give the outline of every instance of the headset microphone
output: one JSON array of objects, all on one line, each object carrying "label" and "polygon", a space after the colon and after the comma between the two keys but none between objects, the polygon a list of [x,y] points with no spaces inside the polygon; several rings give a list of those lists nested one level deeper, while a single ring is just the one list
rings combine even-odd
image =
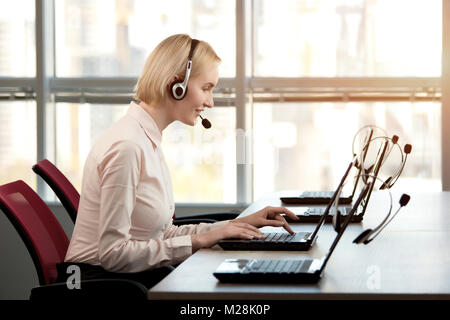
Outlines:
[{"label": "headset microphone", "polygon": [[[200,41],[196,39],[191,39],[191,46],[189,51],[188,58],[185,75],[184,80],[177,80],[172,83],[169,88],[170,95],[176,100],[182,100],[186,96],[188,89],[188,83],[193,63],[192,62],[195,48],[196,48]],[[209,129],[212,126],[210,121],[200,116],[202,120],[202,124],[205,129]]]},{"label": "headset microphone", "polygon": [[208,129],[212,127],[210,126],[212,126],[210,121],[208,119],[204,118],[200,115],[200,117],[202,120],[202,124],[205,129]]},{"label": "headset microphone", "polygon": [[380,190],[386,189],[390,189],[393,186],[400,176],[403,170],[407,160],[408,155],[411,153],[412,149],[412,145],[407,143],[404,147],[405,158],[402,161],[401,165],[399,169],[395,174],[394,176],[390,176],[383,184],[380,188]]},{"label": "headset microphone", "polygon": [[406,144],[404,147],[404,152],[407,154],[411,153],[412,149],[412,145],[410,144]]},{"label": "headset microphone", "polygon": [[395,144],[398,142],[399,138],[397,135],[393,135],[393,137],[391,139],[392,143]]},{"label": "headset microphone", "polygon": [[[407,205],[411,197],[407,194],[403,194],[400,199],[399,202],[400,206],[399,208],[389,220],[388,219],[391,213],[391,209],[388,214],[382,222],[374,229],[368,229],[363,231],[358,237],[354,239],[353,243],[359,244],[362,243],[366,244],[366,245],[376,238],[385,227],[393,220],[400,210],[403,207]],[[376,233],[372,238],[368,238],[375,233]]]}]

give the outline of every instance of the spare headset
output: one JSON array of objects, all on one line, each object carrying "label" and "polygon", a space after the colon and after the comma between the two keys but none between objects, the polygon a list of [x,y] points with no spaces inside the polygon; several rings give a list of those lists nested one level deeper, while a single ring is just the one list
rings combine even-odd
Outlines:
[{"label": "spare headset", "polygon": [[188,88],[188,82],[190,75],[192,67],[192,60],[195,48],[199,42],[200,41],[196,39],[192,39],[189,53],[188,58],[184,80],[176,80],[170,85],[170,89],[169,90],[172,97],[176,100],[182,100],[186,95]]},{"label": "spare headset", "polygon": [[[378,139],[385,139],[389,140],[392,144],[384,158],[382,164],[382,166],[394,148],[397,147],[400,153],[401,161],[397,170],[393,175],[388,177],[380,189],[381,190],[392,187],[400,177],[402,173],[408,157],[412,150],[412,144],[405,144],[403,151],[398,143],[399,138],[397,135],[393,135],[392,138],[385,136],[379,136],[372,138],[372,133],[368,137],[369,141],[365,143],[362,154],[364,154],[364,156],[360,161],[356,163],[356,167],[362,172],[364,172],[366,177],[370,174],[373,168],[373,165],[366,169],[364,167],[365,153],[367,153],[370,143]],[[368,125],[361,128],[355,135],[353,139],[352,148],[353,155],[355,156],[355,143],[356,137],[363,129],[370,128],[375,129],[373,128],[379,129],[385,132],[382,128],[372,125]],[[358,173],[358,178],[360,175]],[[366,183],[366,181],[362,180]]]}]

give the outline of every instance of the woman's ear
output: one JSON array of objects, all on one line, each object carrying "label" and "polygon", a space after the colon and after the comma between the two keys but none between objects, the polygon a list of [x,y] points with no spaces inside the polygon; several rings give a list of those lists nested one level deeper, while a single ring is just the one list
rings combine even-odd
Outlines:
[{"label": "woman's ear", "polygon": [[182,82],[182,78],[178,75],[174,75],[176,76],[172,77],[167,86],[169,93],[171,92],[172,88],[172,86],[176,83],[180,83]]},{"label": "woman's ear", "polygon": [[184,80],[180,77],[182,76],[176,75],[172,77],[170,82],[169,85],[170,85],[175,82],[180,82],[178,81]]}]

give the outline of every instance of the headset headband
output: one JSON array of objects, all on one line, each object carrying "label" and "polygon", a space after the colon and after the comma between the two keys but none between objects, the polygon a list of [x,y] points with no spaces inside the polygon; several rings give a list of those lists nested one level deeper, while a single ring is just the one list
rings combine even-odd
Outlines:
[{"label": "headset headband", "polygon": [[187,86],[192,66],[192,60],[194,52],[194,51],[196,47],[200,41],[196,39],[192,39],[186,68],[185,77],[183,81],[177,81],[172,84],[170,88],[170,92],[173,98],[177,100],[180,100],[184,98],[187,92]]}]

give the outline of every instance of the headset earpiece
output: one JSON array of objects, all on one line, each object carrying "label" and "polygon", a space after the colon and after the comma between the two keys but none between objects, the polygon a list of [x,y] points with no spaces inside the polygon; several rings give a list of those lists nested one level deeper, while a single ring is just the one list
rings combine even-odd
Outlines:
[{"label": "headset earpiece", "polygon": [[372,229],[367,229],[363,231],[358,237],[353,240],[353,243],[357,243],[358,244],[364,241],[366,241],[367,236],[372,232]]},{"label": "headset earpiece", "polygon": [[184,86],[184,81],[182,80],[175,80],[170,86],[170,90],[169,90],[172,97],[176,100],[182,100],[185,96],[187,92],[187,87]]},{"label": "headset earpiece", "polygon": [[190,50],[188,55],[188,59],[186,67],[185,77],[184,80],[175,80],[170,86],[170,95],[176,100],[181,100],[186,96],[188,89],[188,83],[192,66],[192,60],[194,52],[195,49],[199,42],[200,41],[196,39],[192,39],[191,44]]}]

